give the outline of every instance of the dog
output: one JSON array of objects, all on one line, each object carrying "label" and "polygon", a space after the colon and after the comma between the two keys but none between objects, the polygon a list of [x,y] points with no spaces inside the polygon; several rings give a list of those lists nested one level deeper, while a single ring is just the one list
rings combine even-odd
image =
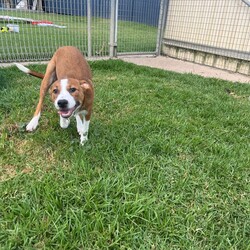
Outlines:
[{"label": "dog", "polygon": [[94,97],[94,88],[92,82],[92,74],[89,65],[83,55],[76,47],[70,46],[65,46],[59,48],[54,54],[47,66],[45,74],[35,72],[20,64],[16,63],[16,66],[25,73],[42,79],[40,90],[40,97],[33,117],[26,127],[26,131],[33,131],[37,128],[41,114],[43,104],[46,93],[49,91],[51,99],[54,103],[54,105],[57,110],[60,117],[60,124],[61,128],[67,128],[70,123],[70,119],[73,115],[76,118],[77,130],[80,136],[80,142],[83,146],[88,139],[89,124],[91,116]]}]

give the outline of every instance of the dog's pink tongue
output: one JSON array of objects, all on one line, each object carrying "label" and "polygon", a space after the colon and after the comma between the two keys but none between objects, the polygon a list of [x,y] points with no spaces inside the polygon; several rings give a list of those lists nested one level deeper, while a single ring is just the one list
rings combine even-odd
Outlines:
[{"label": "dog's pink tongue", "polygon": [[71,115],[74,110],[74,108],[67,110],[59,110],[58,113],[60,115],[63,117],[67,117]]},{"label": "dog's pink tongue", "polygon": [[68,111],[58,111],[58,114],[63,115],[69,115],[70,113],[69,109]]}]

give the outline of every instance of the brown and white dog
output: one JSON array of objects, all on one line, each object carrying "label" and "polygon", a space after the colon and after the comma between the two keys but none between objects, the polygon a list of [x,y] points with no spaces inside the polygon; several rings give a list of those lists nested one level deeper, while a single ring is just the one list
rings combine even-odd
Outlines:
[{"label": "brown and white dog", "polygon": [[62,128],[66,128],[70,125],[70,117],[75,116],[77,125],[77,130],[80,136],[80,143],[83,145],[87,140],[90,120],[94,96],[94,91],[92,83],[92,76],[90,68],[82,53],[76,48],[71,46],[64,46],[66,47],[61,47],[57,50],[48,64],[45,75],[31,70],[20,64],[15,64],[19,69],[25,73],[43,79],[40,88],[40,98],[33,117],[26,127],[26,131],[34,131],[38,125],[45,96],[50,87],[50,96],[60,116],[60,125]]}]

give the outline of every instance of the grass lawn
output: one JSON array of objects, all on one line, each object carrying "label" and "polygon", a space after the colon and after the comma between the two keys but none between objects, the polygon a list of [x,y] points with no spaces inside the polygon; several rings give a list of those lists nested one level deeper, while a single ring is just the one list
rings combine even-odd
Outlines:
[{"label": "grass lawn", "polygon": [[[81,148],[74,121],[66,131],[59,127],[59,119],[51,102],[47,99],[39,127],[35,133],[25,133],[23,125],[31,119],[38,98],[39,80],[21,73],[15,68],[0,68],[0,157],[1,174],[0,179],[0,249],[177,249],[249,249],[250,229],[249,176],[250,154],[249,145],[250,133],[250,85],[246,85],[214,79],[208,79],[190,74],[181,74],[137,66],[117,60],[91,62],[95,82],[96,96],[88,143]],[[45,71],[45,66],[38,65],[31,68],[41,71]],[[225,88],[234,91],[236,95],[227,95]]]},{"label": "grass lawn", "polygon": [[[20,32],[18,33],[0,33],[0,62],[19,61],[30,61],[47,60],[51,58],[55,50],[60,46],[71,45],[77,47],[86,54],[88,45],[87,44],[87,18],[82,16],[74,16],[46,13],[42,13],[19,11],[8,11],[0,10],[0,15],[5,15],[17,17],[28,18],[36,20],[46,20],[51,21],[57,25],[66,26],[66,28],[41,27],[22,22],[14,22],[14,24],[18,24]],[[117,49],[118,53],[125,52],[155,52],[156,47],[157,27],[154,27],[134,22],[120,21],[118,22]],[[91,23],[92,56],[106,56],[109,54],[110,20],[103,18],[93,17]],[[8,23],[4,21],[0,21],[0,27],[5,27]],[[13,24],[12,20],[10,23]]]}]

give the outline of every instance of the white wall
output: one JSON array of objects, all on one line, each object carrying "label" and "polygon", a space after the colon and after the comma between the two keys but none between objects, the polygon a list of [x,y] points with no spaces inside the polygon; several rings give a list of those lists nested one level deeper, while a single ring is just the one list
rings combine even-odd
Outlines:
[{"label": "white wall", "polygon": [[164,40],[167,45],[178,45],[178,41],[181,45],[181,47],[185,49],[185,44],[189,44],[188,49],[200,50],[203,51],[200,45],[206,46],[205,52],[212,53],[217,53],[219,48],[221,55],[231,57],[235,56],[239,59],[250,61],[250,7],[240,0],[169,0],[169,4]]}]

